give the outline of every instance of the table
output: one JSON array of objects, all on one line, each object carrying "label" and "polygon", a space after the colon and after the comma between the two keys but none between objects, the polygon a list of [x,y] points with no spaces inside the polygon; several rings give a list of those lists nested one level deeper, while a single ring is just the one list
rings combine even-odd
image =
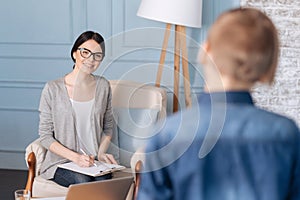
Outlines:
[{"label": "table", "polygon": [[65,200],[65,197],[49,197],[47,198],[30,198],[33,200]]}]

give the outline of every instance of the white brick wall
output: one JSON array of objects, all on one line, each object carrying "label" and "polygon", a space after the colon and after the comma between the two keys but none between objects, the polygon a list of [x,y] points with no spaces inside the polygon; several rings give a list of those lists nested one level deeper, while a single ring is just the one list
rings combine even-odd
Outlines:
[{"label": "white brick wall", "polygon": [[257,86],[254,90],[254,98],[257,103],[257,105],[267,109],[287,116],[297,121],[298,125],[300,125],[300,0],[241,0],[241,7],[252,7],[257,8],[265,12],[273,21],[278,30],[280,37],[280,58],[274,85],[269,87],[265,86]]}]

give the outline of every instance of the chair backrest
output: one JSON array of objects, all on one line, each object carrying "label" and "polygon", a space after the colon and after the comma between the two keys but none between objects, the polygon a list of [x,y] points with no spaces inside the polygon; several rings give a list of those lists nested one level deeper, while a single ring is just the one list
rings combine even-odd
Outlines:
[{"label": "chair backrest", "polygon": [[[130,167],[130,160],[133,154],[139,149],[143,147],[148,138],[151,133],[152,127],[158,120],[164,118],[166,115],[166,92],[164,89],[153,86],[143,84],[124,80],[112,80],[110,82],[112,90],[112,104],[115,122],[116,122],[115,132],[115,136],[112,140],[113,146],[118,147],[119,156],[114,154],[119,160],[121,164],[127,167]],[[116,152],[116,150],[110,150],[112,152]]]}]

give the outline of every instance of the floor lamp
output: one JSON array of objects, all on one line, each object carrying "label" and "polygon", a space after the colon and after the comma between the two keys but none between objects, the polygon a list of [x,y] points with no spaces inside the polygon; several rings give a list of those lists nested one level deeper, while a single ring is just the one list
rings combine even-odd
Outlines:
[{"label": "floor lamp", "polygon": [[167,23],[161,52],[159,65],[156,78],[156,86],[160,88],[160,85],[168,43],[170,32],[172,25],[175,25],[174,69],[174,85],[173,108],[173,112],[178,111],[179,79],[180,69],[180,57],[182,61],[182,68],[184,80],[184,87],[185,99],[186,107],[190,107],[192,103],[191,100],[190,84],[190,80],[188,66],[188,54],[186,44],[186,32],[185,27],[193,27],[200,28],[202,19],[202,0],[141,0],[141,3],[137,15],[145,18],[162,22]]}]

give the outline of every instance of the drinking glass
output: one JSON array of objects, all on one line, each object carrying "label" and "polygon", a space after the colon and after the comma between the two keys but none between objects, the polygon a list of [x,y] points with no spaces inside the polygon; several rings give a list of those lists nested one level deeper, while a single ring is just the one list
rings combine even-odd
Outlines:
[{"label": "drinking glass", "polygon": [[15,200],[30,200],[30,191],[25,189],[21,189],[17,190],[14,192],[15,196]]}]

